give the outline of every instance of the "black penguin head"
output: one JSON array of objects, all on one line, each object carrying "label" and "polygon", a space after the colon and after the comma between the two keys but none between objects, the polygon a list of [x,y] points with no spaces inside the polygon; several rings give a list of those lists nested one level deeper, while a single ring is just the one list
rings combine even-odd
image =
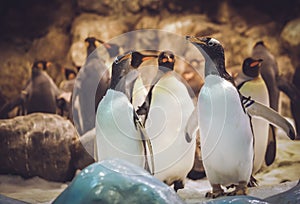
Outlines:
[{"label": "black penguin head", "polygon": [[65,68],[64,70],[65,74],[65,78],[68,80],[71,80],[75,78],[77,74],[76,73],[74,70],[69,68]]},{"label": "black penguin head", "polygon": [[243,63],[242,68],[243,73],[247,76],[254,78],[258,77],[260,69],[261,62],[263,61],[262,59],[258,59],[258,60],[251,58],[246,58]]},{"label": "black penguin head", "polygon": [[112,73],[111,88],[114,88],[118,83],[122,77],[123,77],[131,71],[131,70],[136,69],[145,61],[154,58],[158,56],[156,55],[146,55],[139,53],[141,52],[133,51],[129,51],[121,55],[117,56],[112,65]]},{"label": "black penguin head", "polygon": [[85,40],[85,42],[87,46],[87,55],[90,55],[99,45],[100,42],[101,44],[104,43],[103,41],[98,39],[94,37],[87,37]]},{"label": "black penguin head", "polygon": [[167,71],[175,70],[174,69],[175,57],[173,53],[170,51],[163,51],[159,54],[158,59],[158,61],[159,69],[164,72]]},{"label": "black penguin head", "polygon": [[224,49],[220,42],[217,40],[213,38],[209,37],[199,37],[187,36],[186,39],[196,46],[205,58],[205,76],[207,76],[211,74],[216,75],[218,75],[232,82],[233,84],[233,80],[232,78],[227,72],[225,68],[225,62]]},{"label": "black penguin head", "polygon": [[264,41],[260,40],[262,41],[255,42],[257,43],[252,47],[254,48],[258,46],[262,46],[265,47]]},{"label": "black penguin head", "polygon": [[32,69],[44,70],[48,70],[47,69],[51,64],[50,62],[43,60],[38,60],[37,62],[36,60],[33,64]]}]

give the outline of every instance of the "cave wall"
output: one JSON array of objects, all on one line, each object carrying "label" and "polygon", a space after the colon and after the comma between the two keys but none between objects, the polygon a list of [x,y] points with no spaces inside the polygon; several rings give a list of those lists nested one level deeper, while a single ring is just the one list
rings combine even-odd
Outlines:
[{"label": "cave wall", "polygon": [[95,36],[105,41],[129,31],[149,28],[162,29],[182,35],[210,35],[219,39],[225,47],[227,67],[239,68],[244,58],[250,55],[252,47],[257,40],[264,40],[272,52],[277,58],[281,73],[291,78],[295,68],[299,66],[300,26],[299,14],[300,4],[298,0],[292,0],[287,3],[283,1],[257,1],[242,1],[236,0],[218,1],[190,0],[186,1],[176,0],[146,0],[142,1],[134,0],[129,1],[109,0],[55,0],[51,1],[41,0],[11,0],[0,2],[0,72],[0,92],[1,100],[9,100],[16,96],[24,86],[30,75],[30,68],[34,60],[42,59],[52,61],[53,65],[48,71],[57,84],[64,78],[61,72],[62,66],[72,67],[83,64],[86,55],[83,40],[88,36]]}]

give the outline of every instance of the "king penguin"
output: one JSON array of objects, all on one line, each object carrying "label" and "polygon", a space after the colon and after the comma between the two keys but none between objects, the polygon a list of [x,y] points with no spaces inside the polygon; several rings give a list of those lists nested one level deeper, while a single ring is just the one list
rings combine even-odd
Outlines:
[{"label": "king penguin", "polygon": [[[289,137],[295,139],[295,132],[291,124],[282,117],[276,112],[265,106],[251,99],[241,95],[235,86],[233,79],[227,72],[225,68],[225,63],[224,50],[220,42],[215,39],[208,37],[193,37],[187,36],[187,40],[196,46],[205,58],[205,82],[200,92],[198,99],[198,116],[201,145],[201,150],[205,171],[212,188],[212,192],[208,192],[205,196],[214,198],[223,195],[237,195],[246,194],[247,190],[247,186],[252,172],[254,151],[253,150],[253,135],[251,125],[251,116],[263,117],[272,123],[282,127]],[[234,191],[227,193],[220,186],[231,186],[235,187]]]},{"label": "king penguin", "polygon": [[[110,46],[106,43],[93,37],[89,37],[84,40],[87,45],[87,58],[85,63],[83,67],[77,76],[72,96],[72,100],[73,108],[72,106],[73,120],[75,125],[78,132],[81,136],[87,132],[95,127],[95,115],[98,104],[101,100],[109,87],[110,83],[110,70],[106,67],[104,59],[100,57],[97,48],[98,43],[103,43],[107,50],[113,54],[119,53],[115,49],[118,49],[114,46]],[[114,49],[115,51],[110,51],[110,49]]]},{"label": "king penguin", "polygon": [[148,162],[147,151],[148,150],[150,154],[152,149],[148,138],[143,126],[138,117],[131,102],[132,100],[132,92],[134,83],[139,75],[138,71],[136,70],[145,59],[151,59],[147,56],[135,51],[120,56],[115,60],[112,66],[112,77],[110,86],[102,100],[101,100],[97,109],[96,118],[96,135],[97,155],[99,160],[102,160],[112,158],[119,158],[124,159],[136,165],[140,166],[153,173],[154,169],[152,160],[151,164]]},{"label": "king penguin", "polygon": [[177,75],[173,72],[175,60],[175,57],[173,53],[169,51],[162,51],[158,58],[158,72],[153,81],[145,103],[140,108],[140,113],[145,113],[147,116],[145,120],[145,128],[150,138],[153,150],[155,169],[154,176],[169,185],[174,184],[174,190],[176,191],[184,187],[185,178],[193,166],[194,162],[194,157],[196,144],[194,135],[191,140],[187,141],[185,137],[185,130],[188,120],[194,109],[194,105],[186,86]]},{"label": "king penguin", "polygon": [[[246,58],[243,63],[242,68],[242,72],[235,78],[235,82],[241,94],[246,97],[250,97],[254,100],[263,104],[269,108],[269,96],[267,87],[265,83],[260,74],[260,67],[262,60],[260,59],[257,60],[252,58]],[[263,119],[257,118],[252,118],[252,123],[254,138],[254,153],[253,174],[259,171],[263,163],[264,163],[267,145],[268,140],[269,128],[269,123]]]},{"label": "king penguin", "polygon": [[[270,107],[276,111],[278,111],[279,106],[279,90],[277,84],[276,78],[277,78],[279,73],[278,68],[277,62],[276,62],[275,58],[267,48],[264,43],[263,41],[258,41],[254,46],[252,52],[252,57],[256,59],[262,59],[263,61],[261,64],[261,75],[265,82],[268,90],[269,96]],[[274,161],[276,156],[276,135],[274,126],[270,126],[268,141],[268,144],[265,156],[265,161],[267,165],[271,165]]]}]

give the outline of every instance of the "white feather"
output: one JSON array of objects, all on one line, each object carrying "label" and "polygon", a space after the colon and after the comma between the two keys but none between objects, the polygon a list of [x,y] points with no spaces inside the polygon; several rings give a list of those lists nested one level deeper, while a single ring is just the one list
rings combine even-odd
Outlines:
[{"label": "white feather", "polygon": [[200,92],[198,100],[198,117],[200,132],[201,150],[203,162],[208,179],[211,184],[219,184],[224,185],[237,184],[241,181],[249,181],[252,170],[253,156],[253,138],[248,115],[243,110],[237,90],[231,83],[219,76],[214,75],[210,75],[205,78],[205,83]]}]

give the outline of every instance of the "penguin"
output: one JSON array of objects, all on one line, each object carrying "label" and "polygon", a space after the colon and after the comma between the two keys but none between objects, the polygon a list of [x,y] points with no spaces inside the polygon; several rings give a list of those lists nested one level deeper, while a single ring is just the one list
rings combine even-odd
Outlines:
[{"label": "penguin", "polygon": [[[269,96],[267,87],[265,83],[260,74],[260,67],[262,60],[260,59],[246,58],[243,63],[242,68],[242,72],[238,74],[235,80],[236,85],[241,94],[246,97],[250,97],[254,100],[263,104],[268,107],[270,106],[269,101]],[[261,168],[264,162],[267,145],[268,140],[269,128],[269,123],[266,121],[259,118],[252,118],[252,123],[254,138],[254,158],[253,169],[252,173],[254,174],[258,172]]]},{"label": "penguin", "polygon": [[49,65],[49,62],[45,61],[36,61],[33,65],[32,70],[32,74],[31,79],[26,88],[21,92],[26,96],[25,103],[25,107],[27,114],[38,112],[49,113],[56,114],[56,98],[60,95],[60,91],[52,79],[45,71]]},{"label": "penguin", "polygon": [[15,107],[19,106],[20,115],[23,115],[37,112],[50,113],[56,114],[56,99],[60,93],[60,91],[50,76],[44,71],[50,66],[50,62],[43,60],[38,60],[33,63],[32,70],[32,75],[30,80],[26,84],[25,88],[22,90],[20,95],[14,99],[8,102],[4,105],[0,111],[0,115],[6,115]]},{"label": "penguin", "polygon": [[77,73],[74,69],[68,68],[63,68],[63,71],[65,76],[65,80],[64,80],[60,83],[59,87],[62,92],[62,94],[58,97],[57,102],[57,106],[59,107],[60,111],[60,115],[63,116],[65,115],[65,111],[67,113],[66,116],[70,119],[72,118],[71,105],[71,99]]},{"label": "penguin", "polygon": [[[271,123],[283,128],[284,130],[291,139],[295,139],[295,132],[291,124],[276,112],[265,106],[253,100],[249,97],[245,97],[240,94],[236,87],[233,79],[228,73],[225,68],[225,62],[224,49],[220,42],[213,38],[207,37],[199,37],[187,36],[186,39],[198,48],[205,59],[205,82],[200,92],[198,99],[198,121],[200,133],[201,152],[205,171],[212,188],[212,192],[208,192],[205,196],[213,198],[224,195],[243,195],[247,193],[247,185],[250,179],[252,173],[254,152],[253,147],[253,135],[251,121],[251,117],[263,117]],[[231,192],[225,192],[220,186],[233,186],[235,189]]]},{"label": "penguin", "polygon": [[[81,69],[77,76],[75,85],[74,90],[72,96],[72,105],[73,121],[79,134],[81,136],[87,132],[95,127],[95,117],[96,111],[98,104],[106,93],[107,89],[109,88],[110,82],[110,72],[106,65],[104,61],[99,55],[96,49],[98,44],[102,43],[110,53],[114,54],[118,54],[118,50],[116,47],[102,41],[93,37],[89,37],[85,39],[87,46],[87,59],[84,65]],[[109,50],[113,49],[113,51]]]},{"label": "penguin", "polygon": [[96,134],[97,156],[100,161],[105,159],[114,158],[119,158],[124,159],[136,165],[143,167],[150,172],[153,173],[154,169],[154,163],[152,158],[152,167],[150,170],[150,164],[148,161],[147,151],[148,149],[151,155],[151,145],[143,126],[138,117],[131,103],[134,83],[140,73],[136,70],[144,60],[150,59],[149,57],[138,52],[134,51],[117,57],[112,66],[112,77],[110,87],[107,91],[104,97],[100,102],[97,109],[96,118]]},{"label": "penguin", "polygon": [[[265,45],[263,41],[257,41],[252,50],[252,57],[255,59],[262,59],[263,61],[261,64],[261,75],[265,82],[268,90],[269,96],[270,107],[276,111],[278,111],[279,97],[279,91],[276,80],[277,77],[279,72],[277,63],[274,56],[270,52]],[[271,165],[274,161],[276,156],[276,135],[274,126],[270,126],[267,149],[265,157],[265,162],[267,166]]]},{"label": "penguin", "polygon": [[137,112],[141,114],[146,114],[145,125],[146,131],[151,141],[154,157],[155,168],[154,177],[155,177],[169,185],[174,185],[174,190],[176,191],[184,187],[185,178],[193,166],[196,143],[194,135],[191,140],[187,141],[185,135],[185,130],[188,120],[194,109],[194,104],[189,94],[189,92],[186,86],[177,75],[173,72],[175,60],[175,57],[173,53],[169,51],[162,51],[158,58],[158,72],[153,81],[145,102]]}]

